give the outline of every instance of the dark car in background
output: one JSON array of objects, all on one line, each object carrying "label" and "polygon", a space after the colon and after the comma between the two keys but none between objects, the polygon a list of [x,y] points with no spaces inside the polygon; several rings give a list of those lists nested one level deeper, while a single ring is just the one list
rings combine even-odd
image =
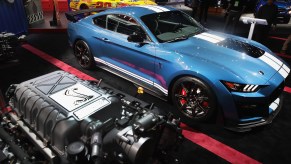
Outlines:
[{"label": "dark car in background", "polygon": [[[275,3],[278,7],[278,13],[277,17],[278,19],[277,18],[278,23],[281,23],[288,24],[290,20],[291,10],[291,0],[276,0]],[[257,3],[255,10],[255,15],[258,12],[260,7],[267,3],[267,0],[259,0]]]}]

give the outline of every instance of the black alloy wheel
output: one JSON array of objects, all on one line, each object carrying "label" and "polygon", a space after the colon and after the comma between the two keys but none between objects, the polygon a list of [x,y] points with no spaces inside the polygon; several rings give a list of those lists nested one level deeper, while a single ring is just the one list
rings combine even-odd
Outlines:
[{"label": "black alloy wheel", "polygon": [[86,42],[82,41],[84,40],[79,40],[75,43],[74,48],[74,53],[77,60],[77,61],[81,67],[85,69],[89,69],[93,68],[94,64],[94,60],[89,47]]},{"label": "black alloy wheel", "polygon": [[187,122],[191,121],[202,122],[210,121],[212,117],[215,113],[217,108],[216,97],[213,93],[211,89],[207,84],[200,80],[196,78],[192,77],[183,77],[176,81],[172,88],[171,97],[172,97],[172,101],[175,106],[182,115],[182,119]]}]

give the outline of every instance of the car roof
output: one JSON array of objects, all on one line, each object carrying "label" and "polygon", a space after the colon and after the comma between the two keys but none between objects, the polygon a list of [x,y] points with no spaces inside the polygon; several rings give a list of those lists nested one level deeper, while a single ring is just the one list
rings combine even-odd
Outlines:
[{"label": "car roof", "polygon": [[177,10],[177,9],[170,7],[166,6],[150,5],[144,5],[140,6],[131,6],[116,8],[103,11],[102,14],[113,14],[115,13],[129,15],[136,17],[142,17],[142,16],[156,13],[161,12],[172,11]]}]

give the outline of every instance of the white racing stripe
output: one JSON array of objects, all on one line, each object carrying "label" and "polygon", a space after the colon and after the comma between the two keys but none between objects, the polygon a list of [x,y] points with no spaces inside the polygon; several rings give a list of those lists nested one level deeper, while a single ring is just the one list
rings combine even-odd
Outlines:
[{"label": "white racing stripe", "polygon": [[147,83],[152,85],[153,82],[140,76],[130,72],[124,69],[119,67],[107,62],[107,63],[103,60],[95,57],[95,60],[107,65],[108,65],[108,66],[120,71],[136,78]]},{"label": "white racing stripe", "polygon": [[277,109],[278,105],[277,104],[273,102],[269,107],[270,108],[274,111]]},{"label": "white racing stripe", "polygon": [[215,39],[222,41],[226,39],[219,36],[208,33],[203,33],[201,34]]},{"label": "white racing stripe", "polygon": [[170,11],[170,10],[164,7],[160,6],[153,6],[151,7],[157,8],[163,11],[163,12]]},{"label": "white racing stripe", "polygon": [[138,75],[128,71],[113,64],[107,62],[99,58],[95,57],[94,56],[95,61],[99,62],[108,66],[124,73],[131,76],[148,84],[152,85],[161,91],[165,94],[167,95],[168,94],[168,90],[159,85],[160,84],[153,83],[153,81],[149,80]]},{"label": "white racing stripe", "polygon": [[109,66],[110,67],[111,67],[122,72],[134,77],[140,80],[152,85],[153,82],[140,76],[130,72],[126,70],[114,65],[110,63],[108,63],[101,59],[94,57],[95,59],[95,61],[97,61]]},{"label": "white racing stripe", "polygon": [[212,43],[217,43],[221,41],[210,37],[209,37],[199,34],[195,36],[194,37],[204,40],[208,41]]},{"label": "white racing stripe", "polygon": [[161,12],[162,12],[164,11],[158,8],[153,7],[155,6],[146,5],[144,6],[139,6],[141,7],[149,9],[158,13]]},{"label": "white racing stripe", "polygon": [[194,37],[208,41],[213,43],[217,43],[224,40],[224,38],[211,34],[204,32],[206,33],[202,33],[194,36]]},{"label": "white racing stripe", "polygon": [[158,89],[167,94],[168,93],[167,89],[166,89],[159,85],[154,83],[154,87],[158,88]]},{"label": "white racing stripe", "polygon": [[273,68],[274,70],[278,71],[281,75],[282,76],[286,79],[286,78],[288,75],[290,71],[290,69],[281,61],[274,56],[267,52],[265,52],[263,56],[262,54],[262,56],[258,58],[263,61]]},{"label": "white racing stripe", "polygon": [[274,102],[273,101],[269,107],[270,108],[274,111],[276,110],[279,105],[280,99],[281,98],[277,98]]},{"label": "white racing stripe", "polygon": [[290,68],[288,68],[284,63],[283,68],[289,75],[290,71]]},{"label": "white racing stripe", "polygon": [[97,61],[101,63],[106,65],[106,62],[105,61],[98,58],[94,57],[95,61]]},{"label": "white racing stripe", "polygon": [[131,76],[135,77],[135,78],[147,83],[152,85],[153,83],[153,82],[140,76],[126,70],[110,63],[107,63],[108,66],[120,71]]},{"label": "white racing stripe", "polygon": [[277,71],[279,70],[281,66],[279,65],[275,62],[266,56],[264,55],[258,58],[260,59],[266,63],[270,66]]},{"label": "white racing stripe", "polygon": [[279,71],[279,72],[285,79],[288,75],[288,74],[282,67]]},{"label": "white racing stripe", "polygon": [[274,56],[268,53],[268,52],[265,52],[264,56],[265,55],[269,58],[271,59],[279,65],[282,66],[283,62],[282,62]]},{"label": "white racing stripe", "polygon": [[279,105],[280,99],[281,98],[278,98],[273,102]]}]

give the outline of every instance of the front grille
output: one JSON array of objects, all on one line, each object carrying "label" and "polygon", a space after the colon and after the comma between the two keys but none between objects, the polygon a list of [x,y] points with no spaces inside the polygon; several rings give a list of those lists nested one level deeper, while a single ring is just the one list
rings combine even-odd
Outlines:
[{"label": "front grille", "polygon": [[[261,102],[263,103],[246,103],[248,102],[240,103],[236,103],[237,108],[238,110],[238,114],[240,119],[245,119],[255,117],[268,117],[269,115],[269,107],[271,103],[275,101],[275,99],[277,99],[283,91],[285,84],[284,86],[284,82],[282,82],[272,93],[268,98],[268,102],[267,103]],[[255,106],[252,108],[246,108],[246,106]]]},{"label": "front grille", "polygon": [[[237,104],[238,114],[240,119],[246,119],[256,117],[267,117],[269,113],[268,106],[267,104],[257,103],[255,104]],[[243,106],[249,106],[247,105],[253,105],[257,107],[254,108],[246,108]]]}]

